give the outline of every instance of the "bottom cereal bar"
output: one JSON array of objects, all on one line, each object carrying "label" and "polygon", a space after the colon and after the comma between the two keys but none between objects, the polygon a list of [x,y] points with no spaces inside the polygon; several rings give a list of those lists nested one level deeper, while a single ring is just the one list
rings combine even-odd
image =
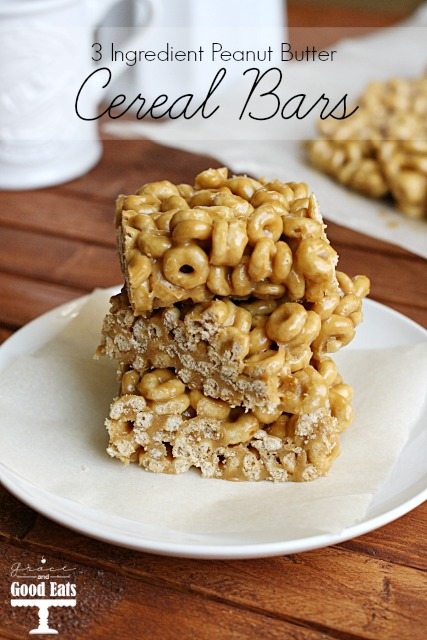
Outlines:
[{"label": "bottom cereal bar", "polygon": [[241,408],[232,409],[225,402],[207,397],[199,391],[189,390],[170,368],[156,369],[142,375],[133,369],[128,369],[122,374],[120,394],[112,403],[106,425],[109,435],[108,454],[126,463],[133,462],[152,472],[181,473],[193,467],[199,469],[204,477],[237,480],[307,481],[325,475],[339,451],[339,433],[347,427],[351,419],[351,388],[343,383],[331,359],[323,357],[316,362],[317,371],[314,367],[307,367],[306,378],[289,390],[288,412],[282,414],[270,424],[263,424],[251,411],[246,412]]}]

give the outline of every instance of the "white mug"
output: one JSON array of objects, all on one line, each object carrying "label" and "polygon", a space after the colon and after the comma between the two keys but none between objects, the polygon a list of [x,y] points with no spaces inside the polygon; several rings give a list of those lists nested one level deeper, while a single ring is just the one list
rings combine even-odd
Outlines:
[{"label": "white mug", "polygon": [[[76,115],[74,109],[76,93],[83,80],[90,73],[94,27],[91,23],[90,8],[85,0],[3,0],[0,4],[0,41],[2,45],[2,63],[0,67],[0,189],[27,189],[45,187],[68,181],[85,173],[98,162],[102,151],[96,120],[90,122],[81,120]],[[90,109],[94,116],[100,96],[93,90],[90,96]],[[115,78],[126,68],[116,65]]]},{"label": "white mug", "polygon": [[[26,189],[50,186],[73,179],[85,173],[97,163],[102,151],[96,118],[97,107],[101,100],[109,104],[117,94],[123,93],[131,99],[141,92],[148,103],[162,93],[177,97],[190,92],[197,97],[205,95],[218,64],[143,63],[130,67],[120,60],[113,62],[108,54],[112,41],[124,51],[147,49],[157,50],[170,39],[178,48],[195,49],[213,39],[224,41],[227,46],[244,47],[264,43],[267,28],[270,40],[280,40],[284,33],[284,0],[266,0],[259,2],[244,0],[101,0],[0,0],[0,37],[3,63],[0,67],[0,189]],[[77,116],[76,97],[85,79],[96,69],[107,66],[111,73],[107,87],[102,85],[109,73],[105,71],[84,86],[84,120]],[[241,69],[236,65],[228,67],[227,82],[232,83]],[[99,59],[97,40],[103,43],[103,56]]]}]

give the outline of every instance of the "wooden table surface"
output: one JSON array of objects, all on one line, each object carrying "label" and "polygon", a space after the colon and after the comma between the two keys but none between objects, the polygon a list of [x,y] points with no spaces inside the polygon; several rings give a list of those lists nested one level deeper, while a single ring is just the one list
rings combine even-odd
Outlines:
[{"label": "wooden table surface", "polygon": [[[10,605],[10,568],[13,562],[36,565],[43,553],[50,563],[76,567],[78,602],[76,609],[51,609],[50,621],[64,639],[108,638],[179,639],[240,639],[271,638],[301,640],[339,639],[424,640],[427,635],[427,508],[425,504],[391,524],[365,536],[328,548],[292,556],[246,561],[196,561],[158,557],[110,546],[77,534],[46,519],[0,489],[1,592],[0,638],[23,639],[37,622],[35,609],[13,609]],[[94,289],[118,283],[121,279],[115,248],[111,206],[117,193],[131,191],[142,182],[165,178],[182,182],[215,161],[143,141],[107,141],[102,162],[86,176],[60,187],[30,192],[4,192],[0,194],[0,341],[46,310]],[[427,270],[425,261],[401,249],[329,223],[328,235],[340,254],[340,267],[351,273],[366,273],[372,279],[372,297],[427,326],[426,278]],[[356,24],[383,25],[377,17],[358,13],[322,14],[318,8],[301,10],[300,5],[291,5],[292,24]],[[390,23],[398,16],[388,15]]]}]

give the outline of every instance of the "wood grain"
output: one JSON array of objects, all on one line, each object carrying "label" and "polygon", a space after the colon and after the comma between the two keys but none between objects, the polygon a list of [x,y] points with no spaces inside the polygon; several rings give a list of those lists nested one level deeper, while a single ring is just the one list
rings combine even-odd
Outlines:
[{"label": "wood grain", "polygon": [[425,309],[426,305],[427,284],[425,276],[426,272],[426,261],[418,260],[414,261],[403,256],[397,256],[390,260],[385,259],[382,254],[371,251],[364,251],[357,248],[348,247],[340,252],[339,245],[337,249],[340,255],[339,269],[352,274],[362,271],[371,279],[371,290],[372,298],[413,306]]},{"label": "wood grain", "polygon": [[[50,190],[34,191],[22,193],[6,192],[2,193],[2,206],[0,210],[0,225],[12,228],[36,231],[41,231],[45,234],[81,240],[95,244],[115,245],[114,220],[114,200],[119,191],[125,191],[125,181],[129,191],[135,190],[144,180],[153,180],[166,177],[172,180],[192,180],[196,172],[207,166],[218,166],[219,162],[208,157],[194,163],[194,154],[179,152],[187,159],[186,166],[191,168],[184,177],[182,171],[178,173],[175,167],[171,167],[169,172],[161,173],[157,170],[149,173],[141,168],[135,168],[135,177],[123,176],[122,170],[117,173],[118,186],[107,194],[97,189],[95,181],[86,176],[72,183]],[[380,251],[391,256],[402,255],[414,260],[422,259],[397,246],[340,226],[327,220],[327,212],[323,212],[328,226],[328,235],[334,242],[344,246],[355,246],[369,250]],[[103,165],[109,162],[109,150],[113,148],[115,161],[122,165],[127,162],[127,148],[137,148],[139,154],[148,154],[153,143],[146,141],[127,141],[124,145],[120,141],[108,140],[104,142],[105,150]],[[176,154],[176,150],[169,147],[161,147],[165,155]],[[83,196],[81,189],[85,190]]]},{"label": "wood grain", "polygon": [[12,329],[0,326],[0,344],[6,340],[13,332]]},{"label": "wood grain", "polygon": [[[120,549],[112,549],[108,546],[68,532],[39,518],[36,525],[24,539],[34,550],[39,546],[57,554],[65,546],[67,559],[84,562],[90,559],[91,563],[128,576],[161,584],[171,588],[180,587],[192,592],[267,615],[324,630],[337,630],[346,637],[399,639],[409,637],[422,640],[427,616],[425,605],[427,577],[424,572],[340,547],[315,551],[301,555],[261,560],[225,562],[215,561],[195,561],[157,557]],[[406,616],[406,606],[411,608],[411,619]],[[268,576],[267,580],[260,581],[258,576]],[[50,538],[46,545],[46,533]],[[412,627],[420,628],[417,633]]]},{"label": "wood grain", "polygon": [[13,229],[3,228],[0,238],[0,271],[63,285],[90,290],[96,287],[104,287],[120,283],[122,280],[116,248],[99,246],[68,239],[49,236],[39,233]]},{"label": "wood grain", "polygon": [[70,194],[90,197],[104,202],[108,202],[110,207],[119,193],[131,193],[145,182],[160,180],[166,177],[173,182],[185,182],[192,181],[195,174],[203,170],[208,166],[220,166],[220,163],[209,156],[196,155],[149,141],[142,140],[104,140],[104,149],[102,161],[103,170],[99,171],[98,167],[82,177],[56,189],[58,193]]},{"label": "wood grain", "polygon": [[[78,588],[78,608],[51,611],[51,620],[65,640],[140,638],[144,640],[232,639],[329,640],[424,640],[427,622],[427,504],[377,531],[334,547],[293,556],[248,561],[212,562],[158,557],[115,547],[79,535],[47,520],[0,489],[0,585],[0,639],[23,640],[36,621],[35,611],[10,608],[8,571],[13,561],[36,562],[43,553],[51,562],[74,563]],[[107,286],[120,281],[113,226],[114,199],[119,192],[132,191],[141,183],[166,177],[175,182],[187,181],[207,166],[219,166],[215,159],[171,149],[145,140],[132,141],[106,140],[102,162],[87,175],[56,188],[26,192],[5,192],[0,195],[0,343],[15,329],[49,309],[81,295],[96,286]],[[339,268],[352,273],[367,273],[372,279],[372,297],[427,326],[427,262],[400,248],[328,222],[328,235],[340,254]],[[323,47],[340,37],[353,34],[350,26],[359,25],[366,31],[395,22],[404,12],[381,14],[290,1],[290,38],[297,45],[302,34],[293,26],[317,26]]]},{"label": "wood grain", "polygon": [[10,494],[0,485],[0,537],[8,539],[16,538],[21,539],[31,529],[35,522],[37,517],[36,513],[31,509],[23,504]]},{"label": "wood grain", "polygon": [[409,513],[404,517],[397,520],[390,525],[379,530],[341,544],[344,548],[362,552],[383,560],[409,566],[427,571],[427,503],[424,503],[415,510]]},{"label": "wood grain", "polygon": [[[378,11],[373,4],[371,12],[363,8],[345,6],[341,3],[335,2],[322,2],[314,0],[287,0],[288,22],[290,28],[313,27],[318,28],[323,31],[329,27],[334,29],[334,41],[338,40],[337,33],[340,33],[339,38],[345,37],[346,28],[352,29],[356,28],[368,31],[391,25],[402,19],[407,13],[405,3],[400,3],[400,10]],[[326,45],[326,36],[323,44]]]},{"label": "wood grain", "polygon": [[[415,510],[385,527],[373,532],[338,545],[338,547],[358,552],[386,562],[390,562],[427,571],[427,502]],[[29,511],[33,514],[34,525],[26,537],[26,541],[32,544],[41,545],[46,544],[47,538],[49,547],[56,552],[66,547],[69,552],[78,556],[95,559],[100,563],[108,561],[114,564],[129,564],[135,554],[129,550],[114,548],[106,545],[65,529],[40,516],[35,521],[35,513],[22,505],[23,511],[17,508],[21,503],[3,490],[4,495],[9,495],[10,504],[16,503],[8,518],[9,526],[0,525],[0,537],[10,537],[14,535],[19,536],[24,526],[20,517],[24,512],[25,522],[28,517],[24,511]],[[416,539],[418,544],[413,544]]]},{"label": "wood grain", "polygon": [[110,246],[115,246],[115,238],[113,216],[113,201],[106,198],[97,200],[67,193],[59,193],[55,190],[44,190],[18,194],[13,192],[5,192],[2,196],[2,206],[0,210],[0,237],[4,232],[3,227],[41,232],[45,235],[52,235],[61,237],[81,240],[93,244],[104,244]]},{"label": "wood grain", "polygon": [[[208,598],[172,585],[168,586],[157,584],[155,580],[147,581],[109,569],[103,569],[76,561],[69,562],[67,554],[48,553],[46,558],[51,565],[72,567],[77,591],[77,604],[75,608],[51,608],[49,616],[50,626],[57,629],[64,640],[81,640],[103,638],[111,640],[129,638],[160,638],[167,640],[186,639],[192,637],[197,628],[197,639],[208,640],[215,638],[232,638],[238,640],[267,637],[276,640],[287,638],[294,640],[330,640],[335,637],[286,620],[234,606],[230,603]],[[14,608],[8,606],[9,594],[7,580],[3,584],[1,599],[5,605],[0,613],[0,625],[5,637],[22,638],[37,624],[36,610],[29,608]],[[7,577],[12,563],[19,562],[36,566],[40,561],[40,554],[28,549],[24,549],[8,544],[0,558],[0,573]]]},{"label": "wood grain", "polygon": [[84,289],[73,288],[62,286],[48,282],[43,282],[11,274],[4,273],[0,275],[0,322],[14,326],[21,326],[49,310],[84,294]]}]

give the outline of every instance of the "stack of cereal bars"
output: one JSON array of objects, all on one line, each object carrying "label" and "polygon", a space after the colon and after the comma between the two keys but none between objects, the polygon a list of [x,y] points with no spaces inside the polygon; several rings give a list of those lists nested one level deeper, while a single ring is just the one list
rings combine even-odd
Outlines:
[{"label": "stack of cereal bars", "polygon": [[339,435],[352,421],[351,388],[343,382],[332,359],[328,356],[350,342],[362,317],[362,300],[369,291],[369,280],[361,275],[352,278],[336,269],[338,257],[328,240],[316,200],[304,183],[257,180],[244,176],[229,176],[225,168],[207,170],[196,176],[194,186],[163,181],[144,185],[133,195],[120,195],[117,201],[116,220],[120,258],[126,286],[111,299],[111,308],[104,321],[99,354],[117,360],[121,390],[112,403],[106,424],[109,435],[108,454],[126,463],[133,462],[152,472],[181,473],[195,467],[206,477],[233,480],[307,481],[325,475],[339,452]]}]

